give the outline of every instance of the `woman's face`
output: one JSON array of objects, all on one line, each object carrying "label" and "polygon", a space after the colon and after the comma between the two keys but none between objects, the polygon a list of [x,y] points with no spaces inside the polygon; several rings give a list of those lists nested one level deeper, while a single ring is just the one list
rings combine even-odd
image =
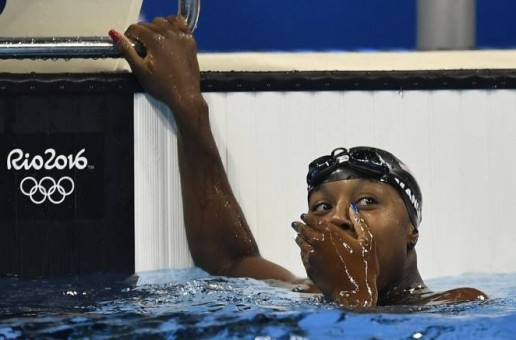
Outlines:
[{"label": "woman's face", "polygon": [[377,282],[379,291],[397,284],[403,278],[407,256],[407,248],[413,228],[403,201],[398,192],[391,185],[374,180],[360,179],[353,179],[330,182],[322,184],[312,192],[309,198],[309,212],[325,220],[338,226],[355,237],[357,236],[349,215],[349,208],[351,203],[356,204],[363,218],[369,227],[376,244],[379,268],[380,270]]}]

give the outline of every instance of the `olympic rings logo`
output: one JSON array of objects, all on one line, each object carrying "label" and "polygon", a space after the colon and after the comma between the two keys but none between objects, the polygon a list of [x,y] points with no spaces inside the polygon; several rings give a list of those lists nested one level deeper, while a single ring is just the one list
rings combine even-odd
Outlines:
[{"label": "olympic rings logo", "polygon": [[53,178],[47,176],[42,178],[39,182],[32,177],[25,177],[20,183],[20,191],[25,195],[29,197],[33,203],[38,205],[44,203],[47,199],[52,203],[56,205],[60,204],[71,194],[72,194],[75,188],[75,182],[68,176],[63,177],[56,182]]}]

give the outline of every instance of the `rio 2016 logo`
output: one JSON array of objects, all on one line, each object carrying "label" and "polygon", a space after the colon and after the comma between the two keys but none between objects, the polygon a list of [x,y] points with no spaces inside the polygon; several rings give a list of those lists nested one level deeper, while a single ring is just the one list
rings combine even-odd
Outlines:
[{"label": "rio 2016 logo", "polygon": [[[58,155],[54,149],[48,149],[44,151],[44,156],[36,155],[32,157],[29,153],[25,153],[22,149],[14,149],[8,154],[7,161],[7,170],[60,170],[71,169],[83,170],[88,167],[88,159],[83,155],[86,150],[82,149],[75,155],[71,154],[67,156],[63,155]],[[72,194],[75,188],[75,183],[71,177],[65,176],[57,180],[48,176],[43,177],[39,181],[33,177],[28,176],[21,180],[20,185],[20,192],[31,199],[34,204],[41,204],[47,201],[57,205],[63,203],[67,196]]]}]

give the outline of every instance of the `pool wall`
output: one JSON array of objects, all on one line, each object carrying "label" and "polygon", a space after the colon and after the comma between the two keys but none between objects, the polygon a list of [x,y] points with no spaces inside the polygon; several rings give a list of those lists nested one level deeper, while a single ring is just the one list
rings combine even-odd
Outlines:
[{"label": "pool wall", "polygon": [[[231,184],[257,239],[263,256],[283,265],[300,275],[304,274],[290,225],[306,208],[305,176],[308,162],[338,146],[374,145],[393,151],[411,167],[419,180],[424,194],[423,222],[418,250],[423,276],[431,277],[473,272],[515,272],[516,260],[512,249],[515,236],[512,226],[513,193],[516,185],[512,172],[514,165],[516,90],[516,51],[477,51],[473,52],[250,54],[200,55],[202,89],[209,104],[213,131]],[[176,132],[172,113],[157,102],[147,98],[131,73],[112,73],[42,74],[39,69],[22,68],[25,74],[0,73],[0,143],[1,168],[0,219],[1,244],[0,275],[47,276],[103,271],[143,271],[192,265],[185,238],[177,161]],[[61,176],[75,176],[77,187],[63,205],[35,206],[21,188],[24,176]],[[41,155],[47,147],[54,148],[59,155],[77,155],[83,147],[89,162],[86,168],[9,170],[9,153],[20,146],[34,155]],[[85,215],[83,211],[94,211],[95,215]]]},{"label": "pool wall", "polygon": [[[443,71],[443,67],[428,65],[433,71],[369,71],[357,74],[346,72],[299,73],[279,70],[275,73],[257,71],[230,73],[205,71],[203,81],[205,97],[209,104],[212,127],[230,182],[256,238],[263,256],[288,268],[299,275],[305,275],[290,223],[306,210],[306,170],[309,161],[340,146],[370,145],[390,150],[411,167],[423,190],[423,218],[418,246],[419,267],[425,278],[472,272],[510,272],[516,270],[516,254],[513,250],[515,235],[512,220],[516,182],[513,172],[516,162],[513,156],[516,145],[516,93],[513,70],[499,58],[504,69],[497,67],[457,71]],[[137,94],[135,116],[135,136],[135,210],[136,270],[141,271],[173,266],[191,266],[191,262],[184,237],[173,119],[168,111],[142,94]]]}]

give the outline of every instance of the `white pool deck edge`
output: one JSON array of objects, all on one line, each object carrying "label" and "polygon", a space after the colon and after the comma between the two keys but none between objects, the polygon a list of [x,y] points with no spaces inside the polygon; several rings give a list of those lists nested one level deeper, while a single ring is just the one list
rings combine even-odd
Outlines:
[{"label": "white pool deck edge", "polygon": [[417,52],[321,52],[299,53],[200,53],[199,60],[201,71],[247,71],[251,72],[270,71],[382,71],[447,70],[474,69],[511,69],[516,68],[516,50],[480,50],[476,51],[439,51]]},{"label": "white pool deck edge", "polygon": [[[293,71],[393,71],[491,69],[516,69],[516,50],[476,50],[474,51],[382,52],[298,52],[286,53],[282,52],[272,53],[199,53],[198,57],[201,71],[229,72],[234,71],[250,72]],[[56,61],[30,60],[0,60],[0,73],[77,73],[120,72],[129,71],[129,67],[125,61],[117,60],[74,60],[68,61],[60,60]]]}]

